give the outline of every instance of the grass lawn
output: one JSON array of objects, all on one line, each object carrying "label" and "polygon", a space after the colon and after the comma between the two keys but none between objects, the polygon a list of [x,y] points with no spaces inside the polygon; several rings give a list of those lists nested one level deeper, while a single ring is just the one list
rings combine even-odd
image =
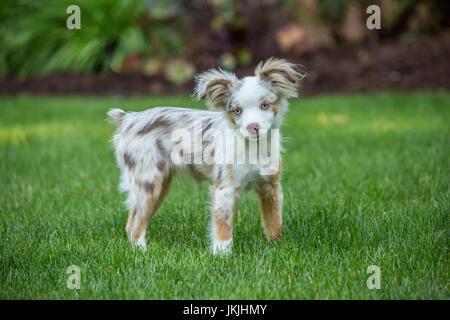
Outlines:
[{"label": "grass lawn", "polygon": [[[123,205],[125,196],[117,190],[119,173],[109,141],[114,130],[104,119],[109,107],[122,106],[127,110],[139,110],[158,105],[171,105],[203,108],[202,104],[185,97],[99,98],[59,97],[0,97],[0,299],[342,299],[383,299],[428,298],[449,299],[449,216],[450,92],[441,91],[433,93],[386,93],[344,96],[324,96],[294,101],[281,132],[288,138],[285,143],[283,185],[285,197],[283,216],[283,238],[278,245],[266,241],[262,230],[256,196],[250,193],[243,197],[236,210],[233,254],[216,258],[208,252],[209,193],[207,181],[197,185],[190,177],[180,176],[174,181],[171,192],[150,224],[146,252],[134,250],[128,241],[125,230],[127,212]],[[66,270],[71,264],[81,267],[81,290],[68,290]],[[381,267],[381,290],[369,290],[366,285],[368,265]]]}]

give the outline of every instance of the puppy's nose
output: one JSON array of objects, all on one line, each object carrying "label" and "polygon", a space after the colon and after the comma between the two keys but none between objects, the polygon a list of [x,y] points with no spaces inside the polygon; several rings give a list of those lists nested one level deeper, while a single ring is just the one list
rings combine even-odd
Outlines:
[{"label": "puppy's nose", "polygon": [[256,123],[252,123],[247,126],[248,133],[249,132],[251,134],[257,134],[259,132],[260,126]]}]

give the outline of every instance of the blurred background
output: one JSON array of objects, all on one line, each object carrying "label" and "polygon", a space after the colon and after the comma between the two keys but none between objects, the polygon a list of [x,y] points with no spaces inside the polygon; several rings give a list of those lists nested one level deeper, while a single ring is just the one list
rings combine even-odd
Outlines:
[{"label": "blurred background", "polygon": [[[283,57],[303,65],[308,75],[302,89],[304,95],[334,92],[355,92],[388,89],[405,90],[450,88],[450,1],[446,0],[247,0],[240,1],[224,0],[83,0],[1,0],[0,8],[0,93],[88,94],[115,95],[186,93],[192,92],[194,74],[218,66],[241,75],[250,74],[258,62],[271,56]],[[366,8],[374,3],[381,8],[381,30],[368,30]],[[77,4],[81,10],[81,30],[67,30],[67,6]]]}]

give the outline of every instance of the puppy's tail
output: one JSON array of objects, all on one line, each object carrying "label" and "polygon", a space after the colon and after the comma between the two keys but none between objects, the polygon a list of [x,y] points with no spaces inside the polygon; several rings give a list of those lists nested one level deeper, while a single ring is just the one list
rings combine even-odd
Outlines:
[{"label": "puppy's tail", "polygon": [[126,112],[118,108],[116,108],[109,110],[107,113],[108,116],[110,121],[118,126],[122,123],[124,116],[125,118]]}]

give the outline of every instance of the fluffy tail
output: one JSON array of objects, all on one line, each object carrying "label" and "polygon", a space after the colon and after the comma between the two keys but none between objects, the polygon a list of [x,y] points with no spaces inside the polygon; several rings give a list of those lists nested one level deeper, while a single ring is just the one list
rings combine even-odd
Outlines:
[{"label": "fluffy tail", "polygon": [[124,117],[126,114],[126,112],[118,108],[116,108],[109,110],[107,113],[108,116],[110,121],[115,124],[119,126],[122,122]]}]

